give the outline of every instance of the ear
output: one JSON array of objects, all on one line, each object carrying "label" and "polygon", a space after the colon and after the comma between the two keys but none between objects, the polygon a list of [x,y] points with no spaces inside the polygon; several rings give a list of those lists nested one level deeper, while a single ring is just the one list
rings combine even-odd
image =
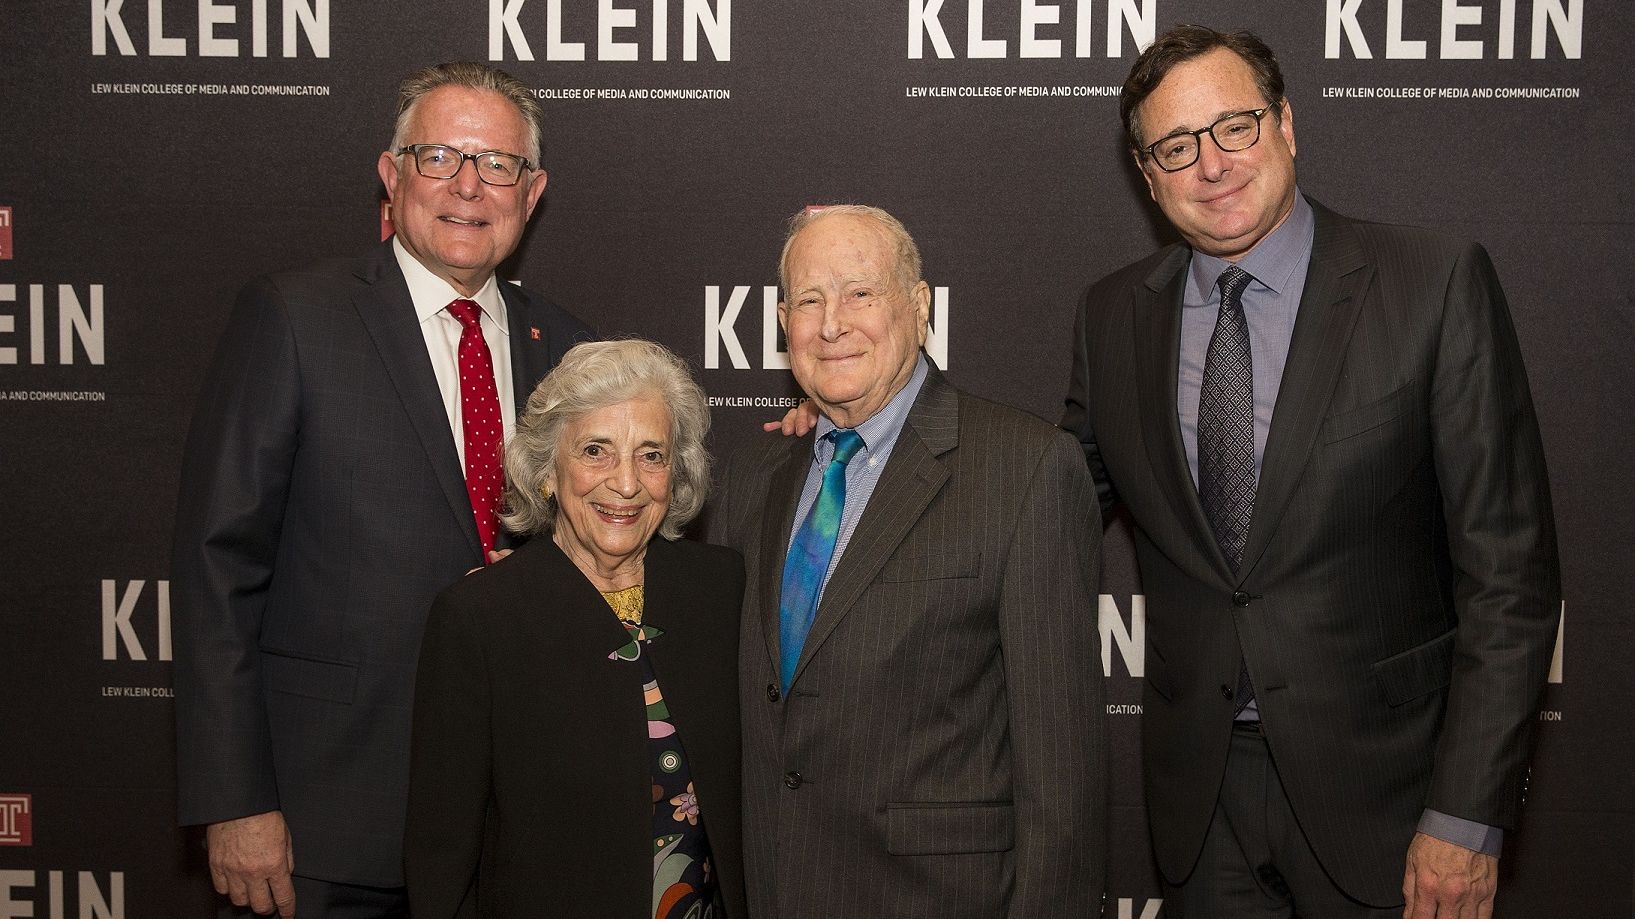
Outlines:
[{"label": "ear", "polygon": [[383,151],[377,162],[377,170],[379,177],[385,188],[389,199],[395,201],[395,192],[400,175],[398,158],[389,151]]},{"label": "ear", "polygon": [[927,340],[928,332],[928,323],[931,300],[931,291],[926,281],[922,280],[917,283],[911,294],[911,301],[915,314],[918,332],[918,343],[922,348]]},{"label": "ear", "polygon": [[1147,163],[1140,152],[1132,150],[1131,155],[1138,170],[1142,176],[1146,184],[1149,191],[1149,196],[1156,201],[1156,197],[1153,186],[1153,180]]},{"label": "ear", "polygon": [[533,170],[533,174],[529,181],[529,187],[527,191],[527,212],[525,216],[525,221],[530,217],[545,189],[548,181],[547,173],[543,169]]},{"label": "ear", "polygon": [[1280,101],[1281,111],[1281,116],[1279,120],[1279,131],[1284,139],[1292,158],[1296,152],[1296,145],[1293,125],[1292,106],[1286,97]]},{"label": "ear", "polygon": [[777,305],[777,316],[780,327],[784,332],[787,339],[788,333],[788,320],[789,310],[786,302],[780,299]]}]

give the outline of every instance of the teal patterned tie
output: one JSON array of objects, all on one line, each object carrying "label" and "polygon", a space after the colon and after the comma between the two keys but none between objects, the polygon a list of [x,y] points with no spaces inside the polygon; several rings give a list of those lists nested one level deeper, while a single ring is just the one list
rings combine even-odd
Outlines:
[{"label": "teal patterned tie", "polygon": [[820,590],[835,548],[846,491],[845,469],[848,462],[864,444],[855,430],[836,429],[825,436],[835,445],[834,457],[825,469],[819,492],[807,517],[797,532],[788,552],[782,580],[780,621],[780,675],[784,692],[788,691],[806,638],[815,616]]}]

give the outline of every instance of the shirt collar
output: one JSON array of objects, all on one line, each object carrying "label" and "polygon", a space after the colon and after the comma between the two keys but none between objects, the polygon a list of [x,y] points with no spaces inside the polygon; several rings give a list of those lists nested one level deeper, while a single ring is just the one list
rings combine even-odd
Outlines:
[{"label": "shirt collar", "polygon": [[[452,300],[463,297],[447,281],[435,275],[407,250],[395,235],[392,244],[395,257],[409,289],[418,322],[423,324],[445,309]],[[476,302],[484,313],[503,334],[510,335],[504,300],[500,294],[495,275],[491,275],[483,286],[470,299]]]},{"label": "shirt collar", "polygon": [[[863,441],[862,451],[872,456],[878,455],[893,445],[928,374],[928,362],[922,350],[917,357],[915,368],[906,384],[888,402],[881,410],[855,428]],[[815,428],[814,450],[819,463],[826,464],[833,456],[834,444],[825,437],[830,432],[836,430],[836,426],[825,416],[820,415]]]},{"label": "shirt collar", "polygon": [[[1288,293],[1285,289],[1302,262],[1304,254],[1310,252],[1314,236],[1315,223],[1313,210],[1297,187],[1293,207],[1288,217],[1235,264],[1253,277],[1254,281],[1280,295]],[[1196,296],[1187,302],[1207,302],[1221,274],[1232,262],[1194,250],[1191,259],[1188,283]]]}]

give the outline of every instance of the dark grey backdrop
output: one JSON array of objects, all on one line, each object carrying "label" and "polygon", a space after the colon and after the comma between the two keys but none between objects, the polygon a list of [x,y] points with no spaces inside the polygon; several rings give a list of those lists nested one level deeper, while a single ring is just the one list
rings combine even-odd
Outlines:
[{"label": "dark grey backdrop", "polygon": [[[1115,88],[1151,32],[1185,19],[1258,30],[1282,56],[1294,109],[1302,188],[1347,214],[1442,228],[1486,243],[1508,288],[1544,427],[1566,566],[1560,667],[1544,697],[1525,823],[1502,859],[1501,916],[1628,916],[1635,829],[1628,772],[1635,746],[1628,675],[1632,425],[1625,395],[1634,330],[1628,289],[1632,86],[1626,63],[1635,17],[1613,0],[1331,0],[1327,3],[1173,0],[936,0],[754,3],[726,0],[609,0],[607,50],[593,0],[561,0],[561,33],[552,37],[548,0],[445,3],[288,0],[246,0],[8,3],[0,51],[0,512],[0,916],[206,916],[210,897],[196,838],[173,828],[166,578],[178,455],[201,374],[233,293],[251,275],[369,246],[381,233],[374,159],[388,139],[395,81],[412,68],[446,58],[492,59],[543,93],[550,189],[509,275],[547,292],[600,330],[656,337],[695,364],[717,408],[717,446],[748,438],[794,389],[765,344],[763,305],[786,216],[807,203],[861,201],[890,208],[916,233],[943,304],[934,340],[953,380],[1053,419],[1065,385],[1072,306],[1083,284],[1151,250],[1166,234],[1120,147]],[[1107,679],[1116,746],[1110,916],[1158,916],[1138,782],[1141,596],[1123,529],[1110,536],[1101,625],[1109,658],[1076,676]],[[662,61],[653,38],[655,8],[664,14]]]}]

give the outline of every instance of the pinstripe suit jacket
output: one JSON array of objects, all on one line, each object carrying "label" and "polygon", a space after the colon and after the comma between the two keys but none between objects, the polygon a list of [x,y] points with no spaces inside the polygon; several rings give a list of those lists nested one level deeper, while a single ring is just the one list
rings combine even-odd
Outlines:
[{"label": "pinstripe suit jacket", "polygon": [[1172,882],[1186,878],[1200,851],[1223,777],[1240,655],[1247,664],[1278,771],[1300,823],[1327,872],[1351,896],[1376,905],[1400,903],[1405,852],[1423,808],[1506,828],[1518,818],[1528,729],[1548,664],[1560,587],[1547,474],[1520,353],[1500,286],[1485,251],[1426,231],[1351,221],[1313,203],[1317,221],[1310,265],[1267,443],[1243,562],[1234,576],[1210,534],[1184,454],[1175,410],[1180,306],[1189,250],[1174,245],[1091,286],[1080,314],[1064,427],[1078,433],[1097,479],[1132,515],[1147,615],[1143,763],[1152,834],[1161,869]]},{"label": "pinstripe suit jacket", "polygon": [[778,693],[779,589],[798,496],[813,456],[811,437],[756,443],[733,456],[714,519],[746,559],[748,578],[740,644],[744,753],[746,875],[752,915],[761,918],[1091,916],[1100,902],[1105,838],[1105,745],[1094,592],[1098,520],[1091,481],[1071,437],[1024,413],[962,394],[931,370],[877,486],[826,588],[788,694]]}]

